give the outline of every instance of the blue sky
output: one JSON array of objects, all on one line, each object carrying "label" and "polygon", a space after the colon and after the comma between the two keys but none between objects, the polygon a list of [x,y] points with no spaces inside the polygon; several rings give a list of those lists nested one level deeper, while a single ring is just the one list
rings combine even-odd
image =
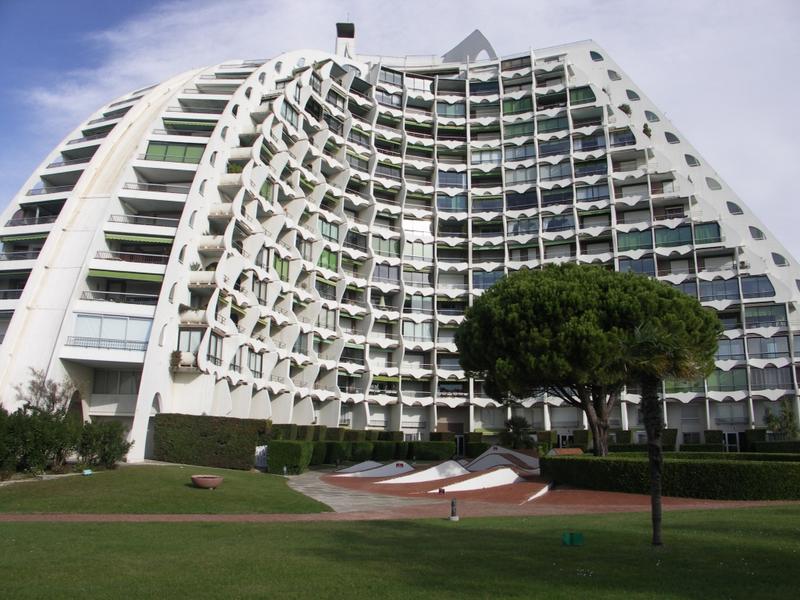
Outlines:
[{"label": "blue sky", "polygon": [[350,17],[356,24],[357,50],[369,54],[442,54],[478,26],[502,55],[589,38],[595,39],[675,124],[677,130],[760,217],[795,256],[800,256],[797,201],[794,196],[796,143],[800,129],[795,107],[800,91],[795,65],[800,64],[800,3],[795,0],[762,0],[758,3],[726,0],[506,0],[502,3],[473,0],[235,0],[0,0],[0,46],[5,84],[0,92],[0,210],[4,207],[45,156],[79,122],[114,97],[189,69],[238,58],[266,58],[292,48],[334,49],[334,22]]}]

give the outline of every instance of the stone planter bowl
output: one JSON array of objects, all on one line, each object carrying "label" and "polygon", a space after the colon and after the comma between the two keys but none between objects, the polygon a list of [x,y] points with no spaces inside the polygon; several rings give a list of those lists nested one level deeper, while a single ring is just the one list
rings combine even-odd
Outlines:
[{"label": "stone planter bowl", "polygon": [[198,475],[192,475],[191,480],[195,487],[212,490],[219,486],[223,481],[223,476],[200,474]]}]

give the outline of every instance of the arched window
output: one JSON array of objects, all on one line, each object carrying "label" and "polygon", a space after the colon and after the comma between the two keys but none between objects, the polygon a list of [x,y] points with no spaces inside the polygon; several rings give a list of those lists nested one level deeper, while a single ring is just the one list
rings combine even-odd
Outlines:
[{"label": "arched window", "polygon": [[652,123],[660,121],[659,117],[654,113],[652,111],[646,110],[644,114],[647,120]]},{"label": "arched window", "polygon": [[772,252],[772,259],[776,266],[781,267],[785,267],[789,266],[788,260],[782,255],[778,253]]},{"label": "arched window", "polygon": [[688,154],[685,154],[685,159],[688,166],[692,167],[696,167],[700,166],[700,163],[698,159],[692,155]]},{"label": "arched window", "polygon": [[198,189],[198,191],[201,197],[204,196],[205,192],[206,184],[207,180],[203,180],[200,185]]},{"label": "arched window", "polygon": [[232,109],[232,113],[235,117],[238,113],[239,107],[238,103],[237,105],[234,105]]},{"label": "arched window", "polygon": [[189,220],[189,226],[190,228],[194,228],[195,222],[197,216],[197,212],[196,210],[191,213]]},{"label": "arched window", "polygon": [[765,235],[762,230],[756,227],[750,225],[749,229],[751,236],[756,240],[763,240],[765,239]]},{"label": "arched window", "polygon": [[209,159],[211,166],[213,166],[215,165],[218,153],[217,151],[213,151]]},{"label": "arched window", "polygon": [[633,101],[637,101],[641,99],[640,98],[638,94],[632,90],[628,89],[627,91],[626,89],[626,94],[629,100]]},{"label": "arched window", "polygon": [[260,84],[264,84],[265,82],[265,78],[266,74],[262,72],[262,73],[259,74],[258,81]]},{"label": "arched window", "polygon": [[282,68],[282,61],[279,61],[275,63],[274,68],[276,72],[276,73],[280,73],[280,72]]},{"label": "arched window", "polygon": [[170,289],[169,296],[169,301],[174,304],[175,295],[177,288],[177,283],[173,283]]},{"label": "arched window", "polygon": [[721,190],[722,188],[721,184],[716,180],[710,177],[706,177],[706,181],[707,185],[711,190],[716,191]]},{"label": "arched window", "polygon": [[593,61],[597,62],[602,61],[604,60],[603,56],[599,53],[595,51],[590,51],[590,56]]},{"label": "arched window", "polygon": [[221,131],[221,136],[224,141],[225,139],[226,141],[229,130],[229,126],[225,126]]},{"label": "arched window", "polygon": [[679,143],[680,141],[678,137],[674,134],[670,132],[665,132],[664,134],[666,139],[668,143],[672,144]]},{"label": "arched window", "polygon": [[617,81],[621,80],[621,76],[615,71],[610,69],[607,71],[609,78],[613,81]]},{"label": "arched window", "polygon": [[735,203],[730,201],[727,202],[727,207],[729,211],[732,215],[742,215],[743,213],[742,209]]},{"label": "arched window", "polygon": [[183,264],[185,262],[186,254],[188,247],[188,245],[184,245],[181,249],[179,253],[179,258],[178,256],[179,263]]},{"label": "arched window", "polygon": [[244,96],[249,99],[251,95],[252,91],[252,87],[248,87],[245,91]]}]

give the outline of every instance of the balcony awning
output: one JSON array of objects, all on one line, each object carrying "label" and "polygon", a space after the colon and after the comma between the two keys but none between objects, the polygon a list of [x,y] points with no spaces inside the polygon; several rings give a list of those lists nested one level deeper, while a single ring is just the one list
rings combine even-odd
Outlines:
[{"label": "balcony awning", "polygon": [[138,243],[153,244],[165,244],[170,245],[174,242],[173,238],[153,236],[131,235],[126,234],[106,233],[105,237],[108,240],[122,241]]},{"label": "balcony awning", "polygon": [[0,237],[0,241],[5,242],[27,241],[32,240],[42,240],[48,238],[48,233],[34,233],[36,234],[18,235],[4,236]]},{"label": "balcony awning", "polygon": [[167,127],[177,128],[182,127],[187,127],[191,128],[204,127],[209,129],[213,129],[217,123],[216,121],[196,121],[186,120],[168,119],[164,119],[164,125]]},{"label": "balcony awning", "polygon": [[508,248],[511,252],[511,250],[528,248],[538,248],[539,246],[538,242],[534,242],[530,243],[522,244],[508,243]]},{"label": "balcony awning", "polygon": [[399,382],[399,377],[397,376],[379,376],[377,375],[373,377],[372,381],[375,382]]},{"label": "balcony awning", "polygon": [[231,304],[231,309],[241,315],[246,315],[245,310],[234,303]]},{"label": "balcony awning", "polygon": [[363,350],[364,348],[364,344],[357,344],[348,342],[344,344],[345,349],[346,348],[352,349]]},{"label": "balcony awning", "polygon": [[91,277],[96,277],[129,280],[136,281],[163,282],[163,275],[159,274],[141,273],[133,272],[117,271],[90,269],[88,275]]}]

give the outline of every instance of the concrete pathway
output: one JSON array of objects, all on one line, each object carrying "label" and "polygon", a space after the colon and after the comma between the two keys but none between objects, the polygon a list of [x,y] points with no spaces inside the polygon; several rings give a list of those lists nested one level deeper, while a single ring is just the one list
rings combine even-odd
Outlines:
[{"label": "concrete pathway", "polygon": [[288,477],[288,486],[297,491],[329,506],[337,513],[356,512],[368,512],[381,511],[425,505],[438,504],[428,499],[417,499],[386,495],[348,489],[331,485],[322,480],[321,476],[329,473],[317,471],[309,471],[300,475]]}]

